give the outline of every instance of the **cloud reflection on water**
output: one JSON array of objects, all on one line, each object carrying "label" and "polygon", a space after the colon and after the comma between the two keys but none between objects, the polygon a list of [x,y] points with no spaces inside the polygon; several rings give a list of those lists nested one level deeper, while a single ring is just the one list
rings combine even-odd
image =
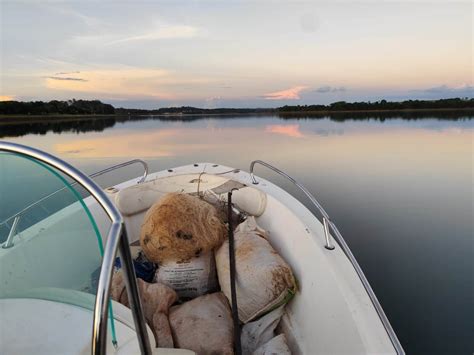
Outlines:
[{"label": "cloud reflection on water", "polygon": [[299,124],[292,124],[288,125],[269,125],[265,127],[265,132],[267,132],[285,135],[291,137],[297,138],[301,138],[305,136],[303,134],[300,130],[300,128]]}]

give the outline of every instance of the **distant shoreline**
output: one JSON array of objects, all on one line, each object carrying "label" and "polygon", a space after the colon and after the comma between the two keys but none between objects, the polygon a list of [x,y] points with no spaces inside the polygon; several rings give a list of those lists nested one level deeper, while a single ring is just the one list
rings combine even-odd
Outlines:
[{"label": "distant shoreline", "polygon": [[423,116],[430,112],[441,114],[451,115],[474,111],[474,98],[457,98],[430,100],[409,100],[394,102],[383,100],[372,102],[354,102],[338,101],[330,104],[292,105],[270,108],[203,108],[188,106],[177,106],[148,109],[116,108],[110,104],[104,103],[99,100],[80,100],[73,99],[65,101],[52,100],[48,102],[38,101],[25,102],[21,101],[0,101],[0,122],[54,122],[80,120],[91,120],[114,118],[118,121],[134,120],[141,117],[158,118],[165,120],[191,119],[193,117],[226,117],[271,115],[283,118],[294,117],[320,118],[325,116],[338,118],[342,115],[349,115],[360,116],[355,118],[359,118],[364,115],[380,115],[399,114],[404,116],[417,115]]},{"label": "distant shoreline", "polygon": [[276,114],[283,116],[287,114],[290,115],[296,115],[315,114],[328,115],[342,113],[348,113],[346,114],[355,113],[399,113],[422,112],[441,112],[464,111],[472,111],[474,114],[474,107],[470,107],[466,108],[436,108],[428,109],[430,108],[412,109],[383,109],[361,110],[330,110],[308,111],[280,111]]},{"label": "distant shoreline", "polygon": [[392,114],[402,113],[457,112],[470,112],[474,114],[474,107],[466,108],[436,108],[430,109],[426,108],[418,109],[399,109],[393,110],[389,109],[355,110],[325,110],[303,111],[280,111],[273,109],[266,110],[260,109],[254,112],[214,113],[174,113],[154,114],[150,113],[130,114],[121,113],[111,114],[54,114],[32,115],[18,114],[0,115],[0,125],[4,124],[27,123],[54,122],[82,120],[111,119],[122,118],[122,121],[127,121],[129,117],[153,117],[174,118],[204,116],[232,116],[271,115],[283,117],[288,116],[294,116],[292,117],[313,115],[324,116],[328,116],[340,114],[367,114],[394,113]]}]

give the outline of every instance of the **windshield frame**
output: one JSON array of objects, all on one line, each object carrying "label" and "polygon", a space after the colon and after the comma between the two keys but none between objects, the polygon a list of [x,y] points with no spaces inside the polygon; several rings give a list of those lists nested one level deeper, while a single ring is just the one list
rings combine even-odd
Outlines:
[{"label": "windshield frame", "polygon": [[38,161],[56,169],[68,176],[82,186],[102,207],[112,222],[108,232],[107,239],[104,250],[93,314],[93,322],[91,354],[106,354],[107,342],[107,327],[110,293],[110,288],[115,258],[119,248],[124,269],[125,281],[140,348],[142,354],[151,354],[151,348],[146,327],[144,316],[139,297],[134,268],[128,244],[128,240],[123,223],[123,219],[119,211],[101,188],[91,179],[79,170],[68,163],[50,154],[31,147],[9,142],[0,141],[0,151],[19,154]]}]

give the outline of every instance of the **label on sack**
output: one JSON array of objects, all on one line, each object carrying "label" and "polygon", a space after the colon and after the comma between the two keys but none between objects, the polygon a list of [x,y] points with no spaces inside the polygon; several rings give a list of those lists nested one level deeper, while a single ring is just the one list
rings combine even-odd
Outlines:
[{"label": "label on sack", "polygon": [[213,251],[185,262],[168,262],[160,264],[156,274],[156,281],[164,284],[174,289],[178,295],[180,299],[191,299],[217,290],[217,279],[215,263]]}]

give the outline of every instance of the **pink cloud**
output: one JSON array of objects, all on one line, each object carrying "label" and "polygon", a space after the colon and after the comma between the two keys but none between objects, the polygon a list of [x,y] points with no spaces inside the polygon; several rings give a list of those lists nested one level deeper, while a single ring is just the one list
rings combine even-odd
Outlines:
[{"label": "pink cloud", "polygon": [[300,128],[298,124],[293,124],[295,125],[269,125],[265,127],[265,132],[280,134],[296,138],[300,138],[304,137],[303,133],[300,130]]},{"label": "pink cloud", "polygon": [[300,99],[300,93],[304,90],[308,88],[307,86],[296,86],[285,90],[274,92],[266,94],[263,95],[264,98],[270,100],[296,100]]}]

